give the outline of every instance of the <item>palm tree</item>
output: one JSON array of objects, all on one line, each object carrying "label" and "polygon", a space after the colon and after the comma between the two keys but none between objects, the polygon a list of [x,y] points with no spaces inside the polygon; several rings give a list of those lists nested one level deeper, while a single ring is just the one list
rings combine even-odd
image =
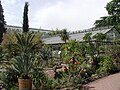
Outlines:
[{"label": "palm tree", "polygon": [[30,78],[28,76],[30,73],[32,71],[34,58],[32,54],[25,53],[21,53],[20,55],[15,57],[12,61],[12,69],[14,70],[21,75],[23,75],[22,78]]},{"label": "palm tree", "polygon": [[38,44],[37,42],[34,42],[35,36],[35,34],[29,33],[15,33],[16,43],[14,43],[10,44],[11,47],[13,52],[18,54],[22,52],[27,53],[34,53],[35,49],[37,48]]},{"label": "palm tree", "polygon": [[31,69],[34,63],[33,64],[34,60],[33,56],[36,52],[36,49],[38,49],[38,45],[39,45],[37,41],[35,41],[35,34],[29,33],[15,33],[16,43],[14,43],[10,44],[10,45],[12,49],[11,51],[14,53],[15,53],[17,54],[13,55],[14,60],[13,61],[12,59],[13,63],[12,65],[14,70],[15,70],[21,74],[23,73],[28,74],[29,71],[31,71]]},{"label": "palm tree", "polygon": [[[27,80],[29,83],[27,84],[29,84],[27,88],[27,89],[31,90],[32,86],[32,84],[31,77],[29,76],[32,71],[33,71],[33,67],[35,59],[35,55],[34,57],[36,46],[37,48],[38,43],[34,43],[34,39],[35,35],[30,33],[17,33],[19,34],[15,34],[16,39],[16,43],[11,45],[12,47],[13,52],[17,52],[17,54],[15,55],[13,55],[12,63],[11,66],[12,64],[12,69],[21,75],[21,78],[18,79],[19,83],[19,89],[22,88],[20,84],[22,81],[23,85]],[[25,79],[26,81],[24,81]]]},{"label": "palm tree", "polygon": [[67,29],[63,29],[61,32],[61,36],[60,34],[61,40],[63,40],[66,44],[67,40],[69,40],[69,32],[68,34]]}]

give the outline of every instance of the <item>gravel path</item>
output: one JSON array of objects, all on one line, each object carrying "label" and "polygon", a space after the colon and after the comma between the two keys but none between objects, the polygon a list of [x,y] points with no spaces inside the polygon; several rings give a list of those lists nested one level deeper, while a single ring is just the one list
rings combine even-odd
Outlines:
[{"label": "gravel path", "polygon": [[118,74],[114,74],[103,78],[95,81],[88,84],[87,86],[90,87],[89,89],[87,88],[83,90],[120,90],[120,73],[116,73]]}]

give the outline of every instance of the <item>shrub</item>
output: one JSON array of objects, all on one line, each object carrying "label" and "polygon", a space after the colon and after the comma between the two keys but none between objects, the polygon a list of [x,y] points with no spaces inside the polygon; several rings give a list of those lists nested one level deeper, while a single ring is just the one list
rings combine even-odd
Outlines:
[{"label": "shrub", "polygon": [[79,60],[83,57],[82,56],[80,49],[80,43],[78,41],[74,40],[70,40],[68,43],[62,46],[62,57],[63,61],[67,63],[70,59],[71,57],[75,56],[76,59]]},{"label": "shrub", "polygon": [[96,70],[96,73],[101,76],[104,76],[115,72],[116,70],[115,65],[114,65],[111,57],[107,56],[103,56],[100,58],[100,61],[99,65],[100,65],[99,69]]},{"label": "shrub", "polygon": [[4,88],[6,90],[17,90],[18,86],[17,87],[18,79],[18,73],[17,73],[13,70],[9,68],[9,69],[4,70],[0,72],[0,83],[2,83],[2,88]]}]

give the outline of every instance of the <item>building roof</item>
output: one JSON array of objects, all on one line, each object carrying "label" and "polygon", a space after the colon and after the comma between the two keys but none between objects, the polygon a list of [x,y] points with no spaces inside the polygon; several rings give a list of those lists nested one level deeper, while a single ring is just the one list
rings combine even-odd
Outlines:
[{"label": "building roof", "polygon": [[[70,38],[68,39],[72,40],[83,41],[83,38],[86,33],[92,33],[92,37],[93,36],[98,33],[102,33],[105,34],[113,28],[111,27],[107,28],[109,27],[105,27],[103,28],[99,28],[93,29],[93,28],[86,30],[84,30],[79,33],[74,34],[70,34]],[[47,44],[54,44],[65,43],[61,40],[60,36],[55,36],[57,37],[52,37],[43,39],[44,43]]]},{"label": "building roof", "polygon": [[44,43],[47,44],[55,44],[64,43],[59,36],[54,37],[48,38],[43,39]]},{"label": "building roof", "polygon": [[[44,32],[50,32],[51,30],[42,29],[36,28],[29,28],[30,31],[44,31],[42,32],[46,31]],[[6,29],[7,28],[19,29],[22,30],[22,27],[18,26],[8,25],[6,25]]]}]

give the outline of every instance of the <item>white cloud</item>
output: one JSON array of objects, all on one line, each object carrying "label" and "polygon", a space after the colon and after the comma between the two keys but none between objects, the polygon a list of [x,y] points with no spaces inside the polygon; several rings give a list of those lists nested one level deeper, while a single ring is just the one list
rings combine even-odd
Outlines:
[{"label": "white cloud", "polygon": [[16,25],[21,26],[22,12],[22,8],[23,4],[22,6],[20,2],[22,0],[4,0],[3,2],[2,0],[2,5],[4,10],[5,22],[6,20],[7,24],[12,25]]},{"label": "white cloud", "polygon": [[55,4],[44,8],[44,9],[37,11],[35,13],[33,17],[33,19],[31,19],[31,25],[36,26],[40,26],[44,28],[60,28],[60,29],[64,28],[68,28],[68,30],[76,30],[80,29],[91,28],[93,25],[95,20],[102,16],[107,15],[107,13],[104,7],[105,7],[105,6],[107,2],[102,2],[105,0],[83,0],[85,1],[81,0],[69,0],[69,2],[59,1]]},{"label": "white cloud", "polygon": [[30,25],[28,26],[38,28],[40,27],[48,29],[54,28],[53,29],[57,28],[61,29],[66,28],[68,28],[68,30],[75,30],[91,28],[93,25],[96,19],[98,19],[102,16],[108,15],[104,7],[107,3],[108,2],[112,0],[4,0],[3,3],[5,14],[6,20],[8,24],[19,25],[21,26],[22,20],[24,3],[25,1],[29,1],[30,4],[29,9],[29,19]]},{"label": "white cloud", "polygon": [[5,3],[10,4],[14,4],[18,2],[20,0],[4,0]]}]

